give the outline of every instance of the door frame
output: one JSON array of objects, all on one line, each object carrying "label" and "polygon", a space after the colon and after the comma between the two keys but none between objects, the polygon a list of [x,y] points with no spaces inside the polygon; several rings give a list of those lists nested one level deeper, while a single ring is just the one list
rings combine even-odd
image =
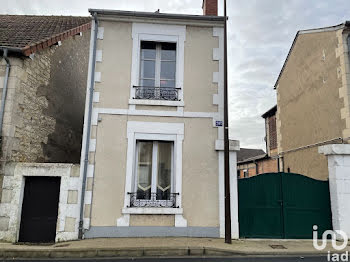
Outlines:
[{"label": "door frame", "polygon": [[[44,177],[59,177],[61,178],[57,220],[55,241],[66,241],[78,239],[78,230],[80,214],[80,199],[81,185],[82,181],[80,177],[79,166],[71,164],[45,163],[18,163],[14,168],[11,175],[5,175],[3,185],[4,189],[11,191],[11,200],[7,203],[1,203],[3,209],[8,210],[9,224],[8,230],[2,232],[2,239],[11,242],[18,242],[21,221],[23,200],[24,195],[25,177],[31,177],[35,176]],[[68,191],[78,191],[77,198],[74,203],[68,203]],[[66,231],[66,218],[74,218],[75,220],[74,228],[68,226],[68,231]]]}]

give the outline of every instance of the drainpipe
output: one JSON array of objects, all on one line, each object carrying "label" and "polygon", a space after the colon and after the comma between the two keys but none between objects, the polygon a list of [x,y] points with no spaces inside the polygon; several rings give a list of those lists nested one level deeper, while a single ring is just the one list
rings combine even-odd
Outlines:
[{"label": "drainpipe", "polygon": [[88,110],[87,121],[86,138],[84,155],[83,170],[82,184],[81,197],[80,213],[79,228],[79,233],[78,238],[81,239],[83,238],[83,216],[85,195],[86,181],[89,157],[90,136],[91,132],[91,121],[92,117],[93,97],[94,90],[95,74],[96,52],[96,47],[98,28],[98,24],[97,15],[95,12],[93,16],[94,18],[93,23],[93,45],[92,52],[91,69],[90,73],[91,79],[89,91]]},{"label": "drainpipe", "polygon": [[5,59],[6,63],[6,69],[4,81],[4,85],[2,95],[0,113],[0,144],[2,141],[2,134],[3,120],[5,107],[5,103],[7,94],[8,83],[8,79],[11,65],[10,66],[10,62],[8,58],[8,49],[4,48],[6,49],[3,49],[3,58]]}]

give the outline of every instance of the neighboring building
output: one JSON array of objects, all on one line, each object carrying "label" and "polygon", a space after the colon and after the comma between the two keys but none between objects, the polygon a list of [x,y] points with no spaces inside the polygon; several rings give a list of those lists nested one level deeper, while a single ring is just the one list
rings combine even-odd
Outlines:
[{"label": "neighboring building", "polygon": [[[90,18],[86,17],[0,15],[0,48],[2,56],[0,71],[0,87],[2,91],[6,74],[6,61],[3,54],[6,49],[10,67],[7,94],[5,100],[5,107],[2,125],[2,148],[1,163],[8,162],[45,162],[68,163],[79,163],[80,157],[85,95],[85,89],[82,87],[86,84],[90,33]],[[80,32],[88,31],[81,36]]]},{"label": "neighboring building", "polygon": [[276,105],[261,116],[265,119],[265,131],[266,135],[265,139],[266,143],[266,153],[260,149],[247,149],[241,148],[237,155],[237,178],[248,178],[254,176],[258,174],[269,173],[274,173],[279,171],[278,166],[277,141],[276,114],[277,110],[277,106]]},{"label": "neighboring building", "polygon": [[278,153],[280,157],[280,164],[281,170],[297,173],[316,179],[327,180],[328,176],[327,160],[325,156],[318,153],[318,146],[329,143],[347,143],[350,136],[350,96],[349,43],[350,21],[336,26],[298,31],[275,86],[277,93],[277,135]]},{"label": "neighboring building", "polygon": [[[91,17],[0,15],[0,83],[2,103],[0,112],[1,150],[1,182],[2,188],[0,210],[0,239],[14,242],[20,240],[25,241],[29,240],[40,241],[45,238],[35,237],[50,233],[49,240],[72,239],[72,217],[76,216],[73,209],[78,205],[78,191],[82,189],[79,180],[79,167],[72,164],[79,164],[81,151],[85,96],[87,78]],[[47,211],[54,214],[43,214]],[[34,211],[38,212],[35,216]]]},{"label": "neighboring building", "polygon": [[[94,85],[92,116],[91,127],[89,123],[89,104],[86,108],[83,145],[88,145],[89,154],[82,153],[81,166],[88,160],[89,165],[80,171],[87,176],[84,215],[85,238],[106,237],[184,236],[201,237],[224,237],[224,174],[223,131],[224,27],[224,17],[217,16],[217,0],[204,1],[204,10],[212,10],[208,5],[216,9],[207,16],[104,10],[89,10],[96,19],[91,27],[94,33],[98,22],[97,41],[91,41],[92,57],[90,78]],[[230,151],[231,162],[232,237],[238,238],[237,194],[236,173],[236,151]],[[238,143],[231,140],[232,150],[239,150]],[[96,68],[94,69],[94,50],[96,50]]]},{"label": "neighboring building", "polygon": [[252,161],[251,163],[250,160],[258,158],[265,157],[266,156],[265,152],[261,149],[240,148],[240,151],[237,152],[237,175],[238,179],[241,178],[247,178],[253,176],[257,174],[256,169],[256,164]]},{"label": "neighboring building", "polygon": [[277,110],[277,105],[276,105],[262,115],[262,118],[266,119],[265,120],[265,131],[266,137],[265,135],[266,147],[266,152],[269,158],[270,157],[274,157],[274,158],[278,155],[277,134],[276,116]]}]

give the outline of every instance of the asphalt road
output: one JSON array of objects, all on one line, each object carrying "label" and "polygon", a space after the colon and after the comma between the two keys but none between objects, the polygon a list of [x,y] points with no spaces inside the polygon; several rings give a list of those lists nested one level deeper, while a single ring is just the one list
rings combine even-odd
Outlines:
[{"label": "asphalt road", "polygon": [[43,260],[37,259],[15,260],[11,259],[1,260],[0,261],[4,261],[28,262],[33,261],[48,262],[52,261],[57,262],[66,262],[70,261],[75,262],[133,262],[175,262],[179,261],[184,262],[322,262],[327,261],[327,256],[321,257],[221,257],[215,258],[211,257],[207,257],[196,258],[192,257],[174,258],[158,258],[154,257],[150,258],[129,258],[125,259],[115,258],[88,259],[48,259],[50,260],[44,259]]}]

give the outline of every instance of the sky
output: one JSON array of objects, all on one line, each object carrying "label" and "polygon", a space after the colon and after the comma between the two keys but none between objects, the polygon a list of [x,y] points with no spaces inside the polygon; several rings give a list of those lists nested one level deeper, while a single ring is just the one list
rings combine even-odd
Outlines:
[{"label": "sky", "polygon": [[[323,27],[340,24],[346,20],[350,20],[349,0],[227,0],[227,13],[229,17],[228,28],[228,68],[230,139],[240,140],[241,147],[265,149],[264,137],[265,133],[264,121],[260,116],[276,104],[276,94],[273,87],[295,36],[298,30]],[[202,0],[101,0],[97,1],[87,0],[61,0],[57,1],[47,0],[1,0],[0,14],[68,15],[74,15],[85,16],[89,15],[88,8],[110,9],[154,12],[158,9],[164,13],[202,14]],[[223,15],[223,0],[219,0],[219,15]]]}]

